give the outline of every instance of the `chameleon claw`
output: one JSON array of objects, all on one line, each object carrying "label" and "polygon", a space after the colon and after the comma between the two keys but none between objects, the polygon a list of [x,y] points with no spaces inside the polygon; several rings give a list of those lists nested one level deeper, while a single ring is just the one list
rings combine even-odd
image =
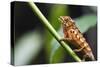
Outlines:
[{"label": "chameleon claw", "polygon": [[85,61],[88,56],[86,53],[83,57],[82,61]]}]

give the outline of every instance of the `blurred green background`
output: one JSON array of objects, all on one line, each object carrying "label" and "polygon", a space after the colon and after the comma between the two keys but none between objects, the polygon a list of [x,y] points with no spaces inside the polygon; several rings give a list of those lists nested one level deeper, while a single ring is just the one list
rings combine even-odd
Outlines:
[{"label": "blurred green background", "polygon": [[[35,15],[37,14],[33,13],[31,8],[27,2],[23,2],[13,1],[15,2],[11,2],[11,31],[12,29],[11,34],[11,64],[18,65],[24,65],[41,64],[58,63],[64,63],[71,62],[75,62],[75,60],[67,54],[67,53],[54,38],[49,32],[43,25],[41,22],[43,22]],[[95,6],[91,6],[85,5],[87,6],[77,5],[59,4],[41,3],[36,3],[36,4],[40,10],[48,20],[50,23],[59,34],[62,38],[63,37],[63,33],[61,24],[58,19],[60,15],[61,16],[67,16],[67,15],[74,19],[77,26],[83,34],[89,44],[92,49],[94,55],[97,60],[97,7]],[[80,58],[82,58],[82,57],[79,53]],[[73,48],[75,47],[71,46],[69,47]]]}]

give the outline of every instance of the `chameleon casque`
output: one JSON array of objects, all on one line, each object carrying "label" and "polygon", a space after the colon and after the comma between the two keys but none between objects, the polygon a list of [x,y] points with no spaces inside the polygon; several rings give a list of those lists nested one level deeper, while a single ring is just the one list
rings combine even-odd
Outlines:
[{"label": "chameleon casque", "polygon": [[72,18],[68,16],[60,16],[60,18],[59,18],[62,24],[64,36],[65,37],[61,39],[61,41],[65,41],[66,42],[67,41],[74,45],[74,47],[75,45],[77,49],[73,50],[76,52],[82,52],[83,54],[83,61],[87,60],[86,59],[86,58],[90,58],[93,62],[95,59],[91,49],[89,45],[86,41],[86,39],[85,39],[80,31],[75,24],[74,20],[70,19]]}]

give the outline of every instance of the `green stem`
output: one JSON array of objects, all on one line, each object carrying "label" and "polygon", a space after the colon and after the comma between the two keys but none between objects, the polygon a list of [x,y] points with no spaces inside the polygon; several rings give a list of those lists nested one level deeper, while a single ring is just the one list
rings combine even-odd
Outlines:
[{"label": "green stem", "polygon": [[49,31],[55,38],[60,44],[61,46],[65,48],[65,49],[70,55],[71,56],[77,61],[80,62],[81,60],[80,59],[73,51],[65,42],[59,40],[61,39],[61,38],[52,26],[49,22],[41,12],[36,5],[32,2],[28,2],[31,7],[33,11],[34,12],[35,12],[40,19],[41,21],[42,19],[42,22]]}]

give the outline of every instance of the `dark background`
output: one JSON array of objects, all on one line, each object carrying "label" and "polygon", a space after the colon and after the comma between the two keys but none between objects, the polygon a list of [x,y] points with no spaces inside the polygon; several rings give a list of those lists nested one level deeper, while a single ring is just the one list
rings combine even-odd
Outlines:
[{"label": "dark background", "polygon": [[[12,53],[12,57],[11,55],[12,61],[11,65],[12,64],[14,64],[14,58],[13,60],[14,56],[14,48],[15,44],[20,37],[25,33],[29,31],[37,29],[38,30],[41,32],[43,37],[45,36],[45,28],[42,23],[39,22],[41,22],[38,18],[32,11],[31,7],[29,6],[27,2],[17,2],[19,1],[15,2],[17,1],[11,3],[11,44],[12,42],[11,46],[12,50],[11,49]],[[69,12],[69,16],[73,17],[71,18],[76,18],[81,16],[85,14],[93,13],[96,14],[96,12],[89,8],[91,7],[89,6],[73,5],[68,5]],[[97,24],[95,27],[91,28],[86,32],[85,31],[84,35],[87,39],[87,40],[90,44],[91,48],[92,47],[94,55],[95,55],[95,58],[97,58]],[[41,11],[47,19],[48,17],[49,12],[53,5],[54,5],[56,4],[42,3],[36,3],[36,4]],[[43,64],[47,63],[45,57],[44,49],[42,49],[38,56],[37,56],[35,60],[29,61],[31,62],[27,64]],[[67,59],[65,59],[64,62],[72,62],[74,61],[70,56],[66,56],[69,58]],[[93,35],[91,34],[88,33],[93,33]],[[32,62],[35,61],[34,63]],[[62,5],[61,3],[60,5]],[[89,10],[86,10],[87,9]]]}]

